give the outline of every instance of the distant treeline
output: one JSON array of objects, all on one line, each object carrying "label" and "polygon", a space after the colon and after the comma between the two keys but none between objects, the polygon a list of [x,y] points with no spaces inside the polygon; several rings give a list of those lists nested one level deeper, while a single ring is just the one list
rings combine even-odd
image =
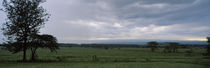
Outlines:
[{"label": "distant treeline", "polygon": [[[87,47],[98,48],[102,48],[106,47],[111,48],[119,48],[123,47],[128,48],[145,48],[148,46],[146,45],[129,44],[73,44],[63,43],[59,43],[59,46],[62,47]],[[177,47],[179,48],[183,48],[198,47],[207,47],[207,45],[203,45],[193,44],[181,44]],[[157,46],[160,48],[164,48],[166,46],[163,44]],[[2,44],[0,44],[0,46],[5,46]]]},{"label": "distant treeline", "polygon": [[144,45],[128,44],[70,44],[60,43],[59,46],[62,47],[93,47],[97,48],[104,47],[136,47],[134,48],[139,47],[143,47]]},{"label": "distant treeline", "polygon": [[[149,47],[147,45],[143,45],[133,44],[71,44],[63,43],[59,43],[59,46],[62,47],[85,47],[100,48],[124,48],[122,47],[129,48],[144,48]],[[208,45],[204,45],[192,44],[181,44],[177,47],[180,48],[184,48],[199,47],[205,47]],[[158,45],[159,48],[163,48],[166,46],[163,44]]]},{"label": "distant treeline", "polygon": [[0,44],[0,46],[3,46],[3,44]]}]

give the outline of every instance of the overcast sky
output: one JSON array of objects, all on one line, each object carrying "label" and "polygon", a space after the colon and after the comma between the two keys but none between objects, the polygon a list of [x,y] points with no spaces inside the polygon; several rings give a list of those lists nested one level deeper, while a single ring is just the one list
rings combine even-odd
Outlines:
[{"label": "overcast sky", "polygon": [[[69,42],[67,43],[75,42],[82,43],[82,40],[130,40],[128,39],[137,40],[151,39],[162,40],[205,40],[206,36],[210,35],[210,0],[46,0],[48,1],[42,4],[45,9],[52,15],[47,23],[46,21],[45,27],[41,29],[41,34],[51,34],[58,38],[58,42]],[[0,25],[5,22],[6,17],[4,12],[0,12]],[[2,31],[0,34],[0,39],[3,40]]]}]

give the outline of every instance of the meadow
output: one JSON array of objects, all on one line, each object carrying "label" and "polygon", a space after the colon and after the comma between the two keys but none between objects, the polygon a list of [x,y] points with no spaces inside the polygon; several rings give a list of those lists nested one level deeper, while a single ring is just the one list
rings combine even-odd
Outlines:
[{"label": "meadow", "polygon": [[[165,53],[163,52],[163,48],[160,48],[154,52],[153,52],[148,48],[114,48],[110,49],[94,48],[74,47],[62,47],[56,52],[50,52],[49,50],[45,49],[39,49],[37,53],[38,57],[37,58],[41,61],[35,62],[19,62],[17,61],[22,59],[22,53],[13,54],[3,49],[0,49],[0,68],[210,68],[210,57],[206,56],[201,55],[207,51],[205,50],[207,49],[198,47],[199,48],[192,48],[194,52],[190,53],[185,52],[190,49],[179,48],[177,53]],[[28,58],[26,59],[30,59],[30,54],[28,51]]]}]

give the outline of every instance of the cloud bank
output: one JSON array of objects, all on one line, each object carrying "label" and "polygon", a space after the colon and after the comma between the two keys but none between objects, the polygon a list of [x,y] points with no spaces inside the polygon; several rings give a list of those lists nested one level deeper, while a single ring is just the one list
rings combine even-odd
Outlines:
[{"label": "cloud bank", "polygon": [[[210,26],[210,1],[208,0],[151,0],[46,0],[48,1],[42,4],[48,11],[51,15],[50,20],[46,23],[45,28],[41,29],[41,33],[45,33],[52,34],[57,37],[59,42],[73,42],[76,40],[80,42],[79,40],[120,40],[135,39],[139,39],[143,40],[146,39],[169,40],[205,40],[205,37],[208,36],[210,29],[209,24]],[[1,23],[5,19],[0,19]],[[5,15],[0,15],[3,16]]]}]

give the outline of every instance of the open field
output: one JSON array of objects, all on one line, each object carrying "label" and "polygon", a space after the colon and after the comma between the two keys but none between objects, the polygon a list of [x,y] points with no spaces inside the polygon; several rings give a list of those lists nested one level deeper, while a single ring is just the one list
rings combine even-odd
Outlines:
[{"label": "open field", "polygon": [[[0,68],[51,68],[210,68],[210,57],[202,56],[202,53],[206,53],[204,48],[193,48],[194,52],[190,54],[185,51],[189,49],[178,49],[178,53],[163,53],[163,49],[159,48],[156,52],[151,52],[149,48],[119,48],[121,49],[116,48],[105,50],[107,49],[93,48],[84,48],[78,47],[66,48],[62,47],[57,53],[51,53],[46,49],[42,49],[38,50],[37,55],[38,53],[38,58],[43,61],[37,62],[27,62],[21,63],[23,62],[18,62],[16,61],[22,59],[22,53],[12,54],[9,52],[5,50],[0,49]],[[30,56],[28,52],[28,60]]]}]

